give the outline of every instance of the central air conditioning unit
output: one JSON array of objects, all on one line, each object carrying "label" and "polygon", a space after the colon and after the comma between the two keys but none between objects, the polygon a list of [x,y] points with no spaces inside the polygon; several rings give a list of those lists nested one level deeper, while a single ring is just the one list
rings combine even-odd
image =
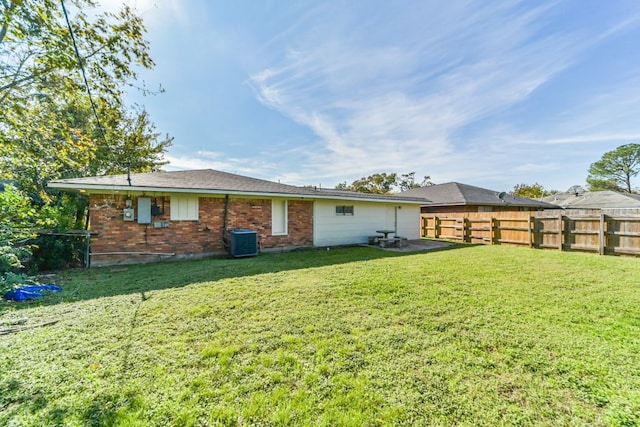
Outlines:
[{"label": "central air conditioning unit", "polygon": [[230,231],[230,252],[233,257],[239,257],[256,256],[258,252],[257,232],[249,229],[235,229]]}]

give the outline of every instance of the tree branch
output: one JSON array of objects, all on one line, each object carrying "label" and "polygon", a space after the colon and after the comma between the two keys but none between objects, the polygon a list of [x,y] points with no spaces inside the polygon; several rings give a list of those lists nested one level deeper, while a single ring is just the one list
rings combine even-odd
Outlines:
[{"label": "tree branch", "polygon": [[41,72],[40,73],[36,72],[32,73],[21,78],[18,78],[23,67],[34,53],[32,51],[22,59],[19,64],[17,69],[14,73],[13,81],[3,86],[0,86],[0,94],[3,94],[0,98],[0,105],[3,105],[5,101],[9,94],[10,89],[17,87],[21,84],[33,80],[37,77],[47,71]]},{"label": "tree branch", "polygon": [[2,5],[6,11],[3,19],[2,26],[0,29],[0,44],[2,43],[7,33],[9,24],[11,20],[11,16],[15,10],[17,6],[17,1],[2,0]]}]

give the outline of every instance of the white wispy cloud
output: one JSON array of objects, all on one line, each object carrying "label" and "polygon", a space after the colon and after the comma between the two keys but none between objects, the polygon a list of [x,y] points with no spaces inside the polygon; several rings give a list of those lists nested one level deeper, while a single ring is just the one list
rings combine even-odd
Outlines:
[{"label": "white wispy cloud", "polygon": [[180,0],[102,0],[99,2],[101,9],[113,12],[118,10],[124,5],[129,6],[142,16],[147,26],[173,26],[176,22],[183,26],[189,26],[189,15],[185,3]]},{"label": "white wispy cloud", "polygon": [[[315,173],[330,177],[344,177],[345,170],[353,170],[358,175],[384,170],[431,170],[454,152],[463,149],[453,135],[463,127],[524,100],[539,87],[571,64],[584,48],[571,35],[551,34],[543,38],[534,37],[539,30],[538,20],[548,9],[538,8],[519,15],[515,7],[488,5],[465,8],[450,8],[442,23],[432,19],[426,23],[405,18],[409,27],[403,32],[377,45],[362,45],[368,35],[360,33],[374,27],[379,31],[391,33],[382,18],[371,22],[350,22],[344,33],[328,35],[313,41],[304,35],[280,62],[254,74],[250,79],[259,101],[312,130],[322,143],[322,149],[309,152],[308,164],[316,168]],[[403,23],[394,22],[394,28],[402,27]]]},{"label": "white wispy cloud", "polygon": [[[597,20],[577,2],[503,0],[499,2],[459,1],[336,2],[331,0],[314,4],[264,3],[242,14],[231,6],[198,1],[188,3],[177,0],[125,0],[143,13],[156,37],[174,47],[169,57],[160,57],[157,77],[176,78],[172,101],[157,107],[180,130],[169,157],[173,168],[213,168],[295,184],[333,184],[384,171],[430,175],[437,182],[455,180],[507,190],[509,183],[536,181],[553,187],[577,184],[588,165],[617,144],[638,141],[637,117],[640,112],[640,81],[636,62],[631,57],[627,74],[621,60],[621,71],[601,70],[600,80],[589,80],[594,55],[619,42],[629,43],[640,24],[640,8],[603,5]],[[218,107],[239,113],[236,122],[229,114],[225,129],[209,128]],[[279,113],[278,124],[271,112],[254,108],[244,111],[247,86],[260,104]],[[252,123],[257,132],[234,133],[234,127]],[[571,100],[563,98],[564,84],[570,87]],[[188,139],[196,128],[197,149]],[[179,106],[190,105],[189,118]],[[226,89],[238,84],[245,92]],[[220,78],[229,79],[220,85],[211,83]],[[186,91],[191,80],[198,89]],[[240,77],[230,74],[237,70],[246,73]],[[215,146],[216,152],[198,150]],[[115,6],[123,1],[107,0]],[[224,97],[238,101],[227,104]]]},{"label": "white wispy cloud", "polygon": [[249,157],[235,158],[221,152],[203,151],[199,151],[194,154],[184,155],[166,155],[165,159],[170,163],[163,168],[169,170],[209,169],[219,170],[243,175],[260,177],[261,176],[276,180],[279,179],[274,173],[275,165],[258,159]]}]

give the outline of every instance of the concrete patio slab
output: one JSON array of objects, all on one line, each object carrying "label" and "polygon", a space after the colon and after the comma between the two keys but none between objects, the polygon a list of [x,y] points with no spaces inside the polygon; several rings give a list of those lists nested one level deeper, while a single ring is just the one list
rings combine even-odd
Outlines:
[{"label": "concrete patio slab", "polygon": [[389,251],[398,252],[413,252],[424,251],[443,248],[454,245],[453,243],[441,241],[429,240],[418,239],[416,240],[409,240],[407,245],[402,247],[385,247],[380,249]]}]

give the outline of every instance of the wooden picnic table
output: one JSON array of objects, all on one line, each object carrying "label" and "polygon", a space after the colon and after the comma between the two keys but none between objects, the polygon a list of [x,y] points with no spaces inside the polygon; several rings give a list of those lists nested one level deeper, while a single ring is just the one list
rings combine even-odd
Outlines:
[{"label": "wooden picnic table", "polygon": [[385,240],[388,239],[388,235],[391,233],[395,233],[395,230],[388,230],[384,229],[382,230],[376,230],[376,233],[379,233],[384,235],[384,238]]}]

